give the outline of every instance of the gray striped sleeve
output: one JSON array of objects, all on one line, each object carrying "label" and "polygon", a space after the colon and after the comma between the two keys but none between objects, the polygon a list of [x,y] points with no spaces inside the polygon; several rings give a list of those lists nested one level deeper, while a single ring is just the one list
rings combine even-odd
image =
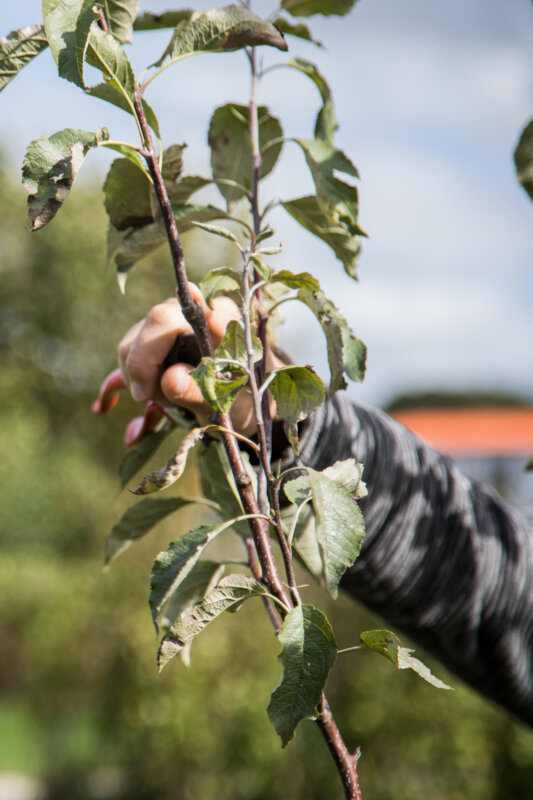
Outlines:
[{"label": "gray striped sleeve", "polygon": [[419,440],[385,414],[352,404],[346,397],[338,395],[326,403],[308,422],[301,436],[301,462],[319,470],[338,460],[354,457],[363,463],[368,495],[361,503],[367,531],[360,557],[344,577],[342,587],[392,626],[408,635],[469,684],[533,726],[533,521],[525,513],[502,500],[493,490],[464,476],[451,462]]}]

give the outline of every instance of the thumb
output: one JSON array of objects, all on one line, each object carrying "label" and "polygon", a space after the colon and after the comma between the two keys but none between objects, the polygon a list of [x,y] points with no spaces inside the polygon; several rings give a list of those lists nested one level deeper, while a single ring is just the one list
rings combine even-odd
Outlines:
[{"label": "thumb", "polygon": [[191,365],[181,363],[170,366],[164,373],[161,379],[161,389],[164,395],[170,402],[190,410],[198,419],[201,424],[205,424],[209,417],[215,412],[204,399],[198,386],[190,374],[193,368]]}]

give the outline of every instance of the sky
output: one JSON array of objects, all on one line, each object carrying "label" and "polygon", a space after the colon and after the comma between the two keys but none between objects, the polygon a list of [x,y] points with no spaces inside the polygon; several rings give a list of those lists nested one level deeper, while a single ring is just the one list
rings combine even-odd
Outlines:
[{"label": "sky", "polygon": [[[331,85],[340,126],[335,142],[359,168],[360,224],[368,234],[359,263],[357,283],[348,278],[328,247],[302,230],[281,210],[272,217],[277,239],[284,242],[284,253],[273,261],[274,267],[313,272],[368,348],[368,370],[364,385],[350,385],[349,393],[356,401],[384,405],[399,393],[438,389],[512,392],[533,401],[533,205],[517,183],[511,156],[522,129],[533,116],[533,6],[530,0],[360,0],[345,18],[313,17],[307,22],[325,49],[292,39],[291,53],[315,62]],[[71,126],[92,130],[107,124],[113,138],[134,140],[135,130],[127,116],[108,105],[85,96],[77,88],[55,77],[55,66],[46,51],[1,94],[0,138],[6,141],[14,172],[18,171],[28,142],[40,135]],[[173,67],[151,86],[147,98],[159,116],[165,143],[187,141],[186,168],[192,173],[208,169],[207,125],[214,107],[230,101],[248,102],[249,77],[243,53],[195,57]],[[287,136],[310,137],[320,100],[313,84],[295,71],[276,70],[263,78],[259,100],[281,119]],[[280,342],[298,362],[314,364],[327,377],[323,335],[307,310],[286,305],[286,325]],[[300,149],[287,143],[276,174],[264,181],[263,196],[289,199],[313,191]],[[0,34],[40,20],[40,0],[20,0],[0,8]],[[129,54],[137,72],[159,57],[168,41],[169,31],[140,34]],[[157,12],[180,6],[167,2],[141,0],[141,9]],[[91,156],[93,169],[104,173],[111,156],[101,153]],[[264,65],[282,62],[286,56],[262,47]],[[261,0],[251,7],[266,16],[275,6]],[[213,3],[201,2],[194,8],[209,9]]]}]

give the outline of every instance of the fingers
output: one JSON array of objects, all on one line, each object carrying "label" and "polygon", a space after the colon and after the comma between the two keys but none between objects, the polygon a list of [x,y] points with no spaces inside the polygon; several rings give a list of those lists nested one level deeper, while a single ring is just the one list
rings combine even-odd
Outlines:
[{"label": "fingers", "polygon": [[[128,331],[119,345],[119,359],[120,367],[134,400],[140,402],[160,397],[159,386],[161,367],[177,336],[189,334],[193,331],[183,316],[177,298],[171,298],[152,308],[145,319],[139,322]],[[240,316],[237,306],[230,299],[222,297],[214,299],[212,308],[208,307],[199,289],[193,284],[188,284],[194,299],[203,309],[215,348],[223,338],[228,323]]]},{"label": "fingers", "polygon": [[213,411],[203,398],[200,389],[190,374],[193,368],[191,365],[183,364],[174,364],[165,371],[161,379],[161,390],[166,399],[172,403],[183,407],[193,412],[201,424],[206,424]]},{"label": "fingers", "polygon": [[141,402],[158,396],[160,369],[177,336],[190,333],[191,329],[182,314],[177,299],[171,298],[152,308],[144,320],[138,323],[128,332],[119,345],[119,363],[134,400]]}]

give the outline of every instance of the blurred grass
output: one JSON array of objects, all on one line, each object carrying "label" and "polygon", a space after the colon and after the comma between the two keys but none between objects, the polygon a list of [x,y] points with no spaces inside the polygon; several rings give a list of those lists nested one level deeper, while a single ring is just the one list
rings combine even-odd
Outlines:
[{"label": "blurred grass", "polygon": [[[133,270],[125,298],[119,295],[112,272],[105,265],[105,218],[99,193],[78,188],[52,225],[37,235],[24,231],[24,194],[4,171],[0,185],[0,275],[0,357],[3,390],[0,395],[0,531],[0,773],[20,772],[41,778],[51,800],[113,799],[144,800],[315,800],[339,797],[338,779],[315,726],[306,721],[284,752],[265,715],[269,696],[279,678],[278,647],[260,603],[252,600],[236,616],[225,615],[193,645],[191,670],[174,661],[158,676],[155,667],[156,644],[147,603],[151,559],[174,537],[195,523],[190,511],[182,511],[125,554],[103,575],[102,565],[104,537],[131,500],[118,494],[117,466],[123,456],[122,431],[135,406],[125,398],[108,418],[94,418],[89,410],[101,378],[115,366],[116,341],[152,304],[173,292],[172,275],[164,252]],[[341,656],[329,680],[328,695],[351,749],[361,744],[360,773],[365,796],[370,800],[530,800],[533,789],[533,735],[433,664],[433,671],[457,687],[455,693],[441,693],[369,652]],[[333,621],[339,646],[357,643],[359,632],[380,623],[345,598],[333,604],[314,586],[305,598],[323,607]],[[194,474],[178,487],[179,494],[196,493]]]}]

